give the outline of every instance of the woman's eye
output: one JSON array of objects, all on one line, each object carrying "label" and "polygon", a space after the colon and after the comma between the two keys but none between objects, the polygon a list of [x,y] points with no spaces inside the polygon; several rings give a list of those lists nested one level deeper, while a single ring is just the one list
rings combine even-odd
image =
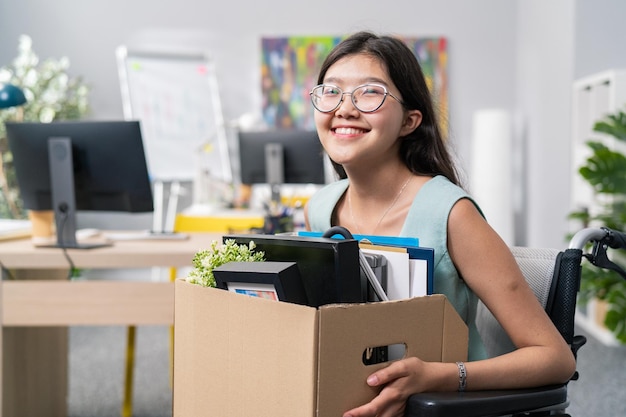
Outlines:
[{"label": "woman's eye", "polygon": [[375,87],[364,87],[361,94],[374,95],[384,94],[383,90],[379,88]]}]

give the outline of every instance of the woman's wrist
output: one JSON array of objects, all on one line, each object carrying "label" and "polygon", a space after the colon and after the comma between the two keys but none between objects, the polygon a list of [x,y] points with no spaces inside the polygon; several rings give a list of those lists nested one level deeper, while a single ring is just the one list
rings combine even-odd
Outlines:
[{"label": "woman's wrist", "polygon": [[467,371],[464,362],[456,362],[456,363],[458,370],[458,392],[462,392],[466,390],[467,382]]},{"label": "woman's wrist", "polygon": [[[429,368],[430,370],[424,378],[429,381],[424,389],[426,391],[436,391],[445,392],[458,391],[460,386],[459,367],[455,362],[429,362]],[[467,383],[467,369],[466,371],[466,385]]]}]

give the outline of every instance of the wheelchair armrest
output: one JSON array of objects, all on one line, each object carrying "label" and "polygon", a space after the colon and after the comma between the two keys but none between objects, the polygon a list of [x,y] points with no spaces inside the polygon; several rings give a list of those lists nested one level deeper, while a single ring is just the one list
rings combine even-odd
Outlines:
[{"label": "wheelchair armrest", "polygon": [[535,410],[567,403],[567,385],[556,385],[536,388],[509,390],[470,391],[464,392],[440,392],[415,394],[408,398],[404,417],[474,417],[511,414],[519,412]]}]

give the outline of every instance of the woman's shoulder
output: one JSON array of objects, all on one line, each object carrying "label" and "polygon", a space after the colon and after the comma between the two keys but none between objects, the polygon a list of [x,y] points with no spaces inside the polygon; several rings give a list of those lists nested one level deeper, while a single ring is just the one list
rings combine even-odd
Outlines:
[{"label": "woman's shoulder", "polygon": [[409,211],[404,227],[404,233],[414,233],[425,234],[428,229],[445,236],[445,232],[449,216],[454,207],[461,201],[466,201],[474,206],[480,211],[479,207],[467,192],[462,188],[443,176],[435,176],[429,180],[424,184],[416,195]]},{"label": "woman's shoulder", "polygon": [[471,196],[461,186],[457,185],[444,176],[439,175],[433,177],[424,183],[415,197],[414,201],[414,205],[420,206],[424,206],[426,210],[431,210],[436,208],[443,209],[444,207],[451,208],[455,203],[461,199],[467,198],[471,200]]},{"label": "woman's shoulder", "polygon": [[450,197],[463,196],[469,196],[469,194],[460,186],[456,184],[451,181],[446,177],[442,175],[437,175],[432,178],[423,185],[422,191],[430,193],[437,193],[443,195],[449,195]]},{"label": "woman's shoulder", "polygon": [[428,187],[425,192],[426,196],[421,196],[429,199],[437,198],[438,204],[446,208],[447,212],[478,213],[482,218],[484,216],[480,207],[470,194],[460,186],[455,184],[443,176],[436,176],[426,184]]}]

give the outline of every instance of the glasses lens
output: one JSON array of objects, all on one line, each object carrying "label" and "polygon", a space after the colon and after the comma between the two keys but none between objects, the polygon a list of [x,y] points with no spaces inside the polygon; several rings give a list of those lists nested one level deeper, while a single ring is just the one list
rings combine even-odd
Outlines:
[{"label": "glasses lens", "polygon": [[311,97],[313,105],[321,112],[329,112],[335,109],[339,104],[341,100],[342,96],[342,91],[337,87],[329,85],[319,85],[312,90]]},{"label": "glasses lens", "polygon": [[388,93],[384,86],[372,84],[367,84],[358,87],[351,93],[344,93],[340,88],[330,85],[320,85],[314,88],[311,92],[311,100],[316,109],[322,112],[330,112],[335,110],[339,105],[344,94],[351,94],[353,103],[356,108],[362,112],[372,112],[377,110],[383,103]]},{"label": "glasses lens", "polygon": [[377,110],[383,103],[386,97],[387,93],[386,89],[382,86],[378,85],[367,84],[359,87],[352,92],[352,99],[355,106],[358,109],[363,112],[371,112]]}]

